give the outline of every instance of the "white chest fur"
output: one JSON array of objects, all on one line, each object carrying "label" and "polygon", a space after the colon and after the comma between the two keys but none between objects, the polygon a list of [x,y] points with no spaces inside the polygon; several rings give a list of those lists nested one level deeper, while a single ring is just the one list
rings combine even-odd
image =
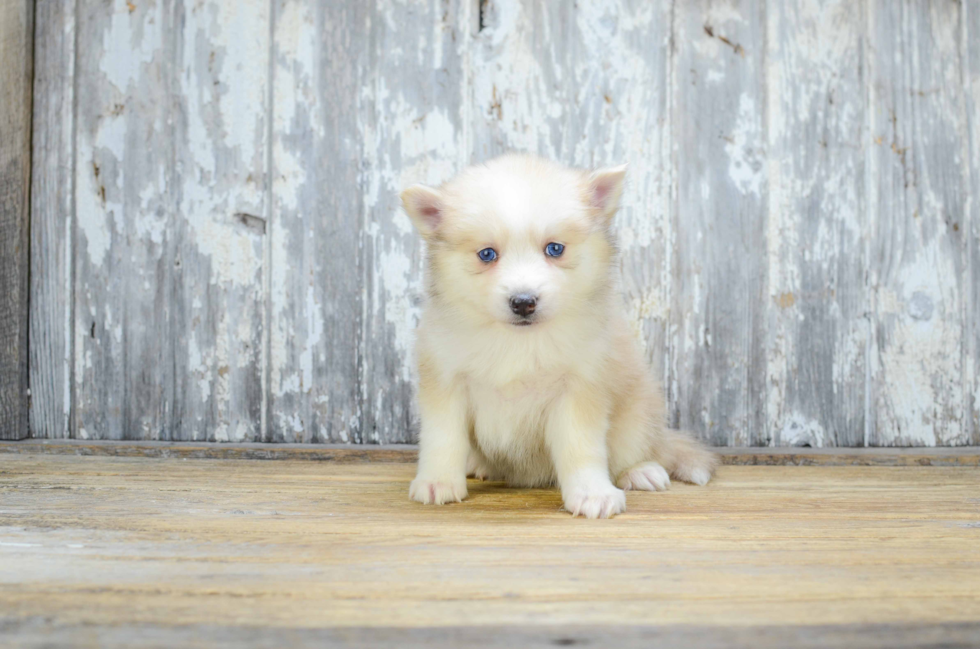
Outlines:
[{"label": "white chest fur", "polygon": [[576,323],[552,323],[534,332],[517,332],[507,328],[472,329],[457,327],[435,320],[425,332],[425,344],[446,385],[461,381],[465,383],[467,404],[472,424],[471,442],[484,457],[492,474],[502,476],[515,485],[536,486],[554,483],[555,477],[554,466],[546,444],[545,431],[549,416],[573,374],[591,376],[607,353],[609,339],[595,334],[596,321],[584,327]]},{"label": "white chest fur", "polygon": [[515,484],[528,485],[548,484],[554,480],[554,471],[545,438],[545,428],[551,407],[560,396],[565,384],[561,376],[548,376],[514,381],[500,387],[477,381],[468,383],[468,393],[473,421],[473,441],[490,465]]}]

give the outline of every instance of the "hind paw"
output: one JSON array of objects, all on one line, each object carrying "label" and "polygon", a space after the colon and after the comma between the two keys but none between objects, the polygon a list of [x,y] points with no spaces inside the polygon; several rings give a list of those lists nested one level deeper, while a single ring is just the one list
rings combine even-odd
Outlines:
[{"label": "hind paw", "polygon": [[670,489],[670,478],[667,472],[658,462],[645,462],[634,467],[625,472],[617,481],[617,485],[624,490],[664,491]]},{"label": "hind paw", "polygon": [[701,486],[706,485],[711,479],[713,472],[713,467],[680,465],[673,472],[673,477],[679,480]]},{"label": "hind paw", "polygon": [[483,481],[498,481],[504,478],[493,470],[482,454],[471,450],[467,463],[467,477],[474,478]]}]

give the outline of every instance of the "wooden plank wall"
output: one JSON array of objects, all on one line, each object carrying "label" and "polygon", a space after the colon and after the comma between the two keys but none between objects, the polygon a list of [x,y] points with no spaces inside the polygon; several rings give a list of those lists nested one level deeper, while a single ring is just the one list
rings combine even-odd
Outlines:
[{"label": "wooden plank wall", "polygon": [[33,36],[34,0],[0,0],[0,439],[21,439],[28,436],[29,389],[28,370],[29,202],[31,159],[32,40]]},{"label": "wooden plank wall", "polygon": [[411,441],[417,417],[412,402],[412,339],[421,306],[421,249],[396,196],[410,182],[440,183],[464,166],[508,150],[530,151],[580,166],[629,162],[629,186],[618,221],[626,302],[655,373],[664,380],[672,421],[719,445],[980,445],[978,355],[980,285],[980,1],[698,0],[581,0],[575,4],[498,0],[376,2],[124,0],[100,3],[38,0],[32,216],[31,428],[35,437],[366,443]]},{"label": "wooden plank wall", "polygon": [[74,220],[74,116],[75,0],[36,2],[32,164],[31,187],[30,304],[30,387],[33,399],[30,414],[30,426],[33,437],[68,438],[71,434],[70,422],[73,331],[71,316],[73,277],[72,253]]}]

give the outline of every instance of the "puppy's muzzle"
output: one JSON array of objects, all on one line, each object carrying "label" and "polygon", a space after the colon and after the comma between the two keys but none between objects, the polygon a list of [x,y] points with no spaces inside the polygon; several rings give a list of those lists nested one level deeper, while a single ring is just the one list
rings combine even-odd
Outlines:
[{"label": "puppy's muzzle", "polygon": [[510,302],[510,307],[513,313],[522,317],[527,318],[531,316],[535,311],[537,298],[529,294],[518,294],[511,297]]}]

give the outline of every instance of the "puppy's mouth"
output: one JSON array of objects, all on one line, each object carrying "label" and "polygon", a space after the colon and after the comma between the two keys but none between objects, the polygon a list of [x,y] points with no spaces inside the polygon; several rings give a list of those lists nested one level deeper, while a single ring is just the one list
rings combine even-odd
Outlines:
[{"label": "puppy's mouth", "polygon": [[526,327],[535,324],[535,321],[531,319],[521,319],[523,320],[512,321],[511,324],[518,327]]}]

